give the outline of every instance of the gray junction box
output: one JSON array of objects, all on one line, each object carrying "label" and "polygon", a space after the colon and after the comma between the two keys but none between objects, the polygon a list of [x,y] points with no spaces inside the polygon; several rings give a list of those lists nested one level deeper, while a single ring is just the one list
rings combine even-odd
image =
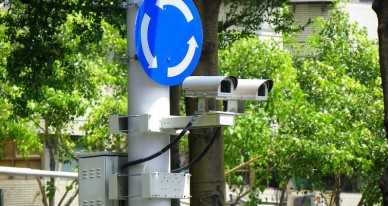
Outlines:
[{"label": "gray junction box", "polygon": [[109,177],[113,174],[117,174],[120,166],[127,162],[127,153],[99,152],[95,152],[97,153],[83,154],[78,156],[79,158],[79,206],[119,206],[118,200],[113,200],[109,199]]}]

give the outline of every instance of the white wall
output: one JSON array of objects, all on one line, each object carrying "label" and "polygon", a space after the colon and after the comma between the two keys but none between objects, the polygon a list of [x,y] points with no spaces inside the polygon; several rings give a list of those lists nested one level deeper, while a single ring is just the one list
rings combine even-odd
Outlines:
[{"label": "white wall", "polygon": [[[37,181],[32,179],[24,180],[14,180],[0,180],[0,188],[4,193],[4,205],[9,206],[42,206],[42,200],[39,188]],[[58,181],[56,199],[55,201],[57,205],[66,190],[66,185],[71,185],[69,184],[73,181],[71,180],[62,179]],[[72,202],[71,206],[78,206],[78,195],[77,198]],[[73,194],[75,190],[73,188],[65,200],[65,203],[69,197]],[[41,181],[44,183],[46,181]]]},{"label": "white wall", "polygon": [[372,9],[372,5],[367,3],[347,3],[345,6],[344,10],[349,13],[349,18],[350,22],[358,22],[358,24],[362,27],[366,27],[366,28],[368,32],[368,38],[371,39],[378,39],[377,32],[377,27],[378,23],[376,14],[375,13]]}]

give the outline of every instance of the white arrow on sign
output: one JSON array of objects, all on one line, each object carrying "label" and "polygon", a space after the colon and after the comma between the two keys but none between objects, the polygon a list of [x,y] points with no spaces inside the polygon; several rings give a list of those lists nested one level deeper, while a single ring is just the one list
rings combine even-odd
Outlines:
[{"label": "white arrow on sign", "polygon": [[169,77],[173,77],[178,75],[180,74],[187,69],[191,62],[194,56],[196,48],[198,48],[198,45],[193,35],[187,43],[189,44],[188,53],[187,51],[186,55],[182,61],[177,65],[173,67],[169,67],[167,76]]},{"label": "white arrow on sign", "polygon": [[164,6],[166,5],[170,5],[174,6],[180,10],[184,15],[188,23],[189,22],[192,20],[193,20],[193,16],[188,6],[181,0],[157,0],[156,5],[157,6],[162,9],[164,10]]},{"label": "white arrow on sign", "polygon": [[141,26],[141,44],[144,55],[149,66],[148,68],[157,68],[157,57],[152,55],[151,51],[149,47],[148,38],[148,29],[151,18],[146,14],[143,17],[142,23]]}]

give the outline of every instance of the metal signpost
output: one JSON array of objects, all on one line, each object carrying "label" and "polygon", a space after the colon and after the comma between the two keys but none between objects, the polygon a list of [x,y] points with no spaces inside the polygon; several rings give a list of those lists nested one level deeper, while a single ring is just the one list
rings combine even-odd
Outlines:
[{"label": "metal signpost", "polygon": [[[148,114],[158,118],[170,116],[169,105],[169,86],[179,84],[193,72],[199,59],[202,45],[202,29],[198,12],[196,11],[195,6],[191,0],[145,0],[138,8],[140,1],[127,0],[127,30],[128,52],[130,59],[128,67],[128,160],[133,161],[152,154],[169,144],[169,134],[165,133],[139,131],[140,121],[139,114]],[[158,157],[146,162],[132,166],[128,168],[128,181],[129,189],[128,206],[170,206],[170,198],[142,198],[142,183],[141,174],[149,172],[161,172],[168,173],[170,169],[170,153],[166,152]]]}]

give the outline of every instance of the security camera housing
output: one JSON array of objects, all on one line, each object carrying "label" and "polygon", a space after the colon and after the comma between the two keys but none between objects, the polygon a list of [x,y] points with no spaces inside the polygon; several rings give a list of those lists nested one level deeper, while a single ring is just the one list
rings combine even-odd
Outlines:
[{"label": "security camera housing", "polygon": [[268,94],[272,89],[273,85],[273,81],[268,79],[239,79],[238,81],[238,85],[235,90],[234,92],[233,99],[240,100],[267,100],[268,96]]},{"label": "security camera housing", "polygon": [[235,89],[237,85],[237,78],[232,76],[190,76],[185,79],[182,84],[182,88],[185,92],[185,97],[204,98],[208,98],[225,99],[233,96]]}]

